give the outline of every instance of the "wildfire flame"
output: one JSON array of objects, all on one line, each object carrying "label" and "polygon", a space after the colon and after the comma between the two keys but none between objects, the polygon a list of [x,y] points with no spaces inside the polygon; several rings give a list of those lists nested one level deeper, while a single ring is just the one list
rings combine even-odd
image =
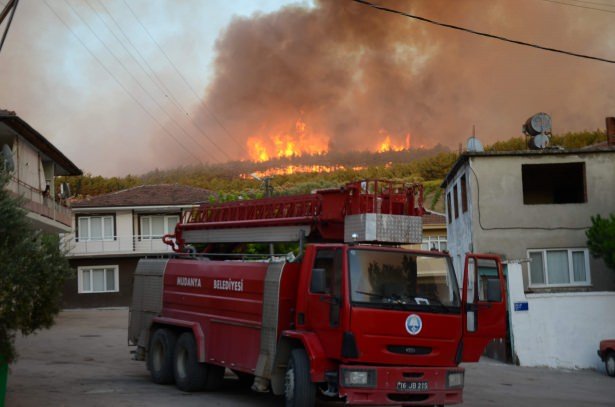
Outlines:
[{"label": "wildfire flame", "polygon": [[251,161],[262,162],[275,158],[296,157],[306,154],[312,155],[328,153],[329,137],[325,135],[315,133],[309,130],[305,122],[300,119],[295,122],[294,131],[283,133],[276,133],[263,137],[255,136],[249,137],[246,143]]},{"label": "wildfire flame", "polygon": [[361,166],[348,167],[341,165],[335,165],[331,166],[321,165],[291,165],[284,167],[277,167],[269,168],[263,171],[259,171],[249,174],[242,174],[240,177],[246,179],[253,178],[254,175],[262,178],[277,175],[288,175],[298,173],[327,173],[342,170],[351,169],[355,171],[359,171],[364,169],[367,167]]},{"label": "wildfire flame", "polygon": [[405,145],[396,145],[392,143],[391,139],[391,135],[385,130],[381,129],[378,134],[385,139],[377,145],[379,146],[376,149],[377,152],[382,153],[390,151],[401,151],[410,149],[410,133],[407,133],[405,137]]}]

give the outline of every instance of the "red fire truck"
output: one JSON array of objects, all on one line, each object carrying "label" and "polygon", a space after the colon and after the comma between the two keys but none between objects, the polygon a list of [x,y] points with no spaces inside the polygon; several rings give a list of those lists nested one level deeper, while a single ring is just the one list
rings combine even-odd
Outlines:
[{"label": "red fire truck", "polygon": [[[401,245],[422,242],[422,187],[378,180],[352,182],[339,189],[320,190],[308,195],[202,205],[185,216],[177,226],[174,235],[163,238],[179,254],[169,259],[141,259],[135,273],[133,301],[130,311],[129,344],[137,346],[133,357],[146,362],[154,383],[174,383],[183,391],[214,390],[220,386],[227,368],[258,390],[285,396],[286,406],[313,406],[320,398],[344,401],[351,405],[440,405],[461,403],[465,372],[459,363],[477,361],[489,340],[505,336],[505,292],[500,258],[492,255],[467,254],[462,287],[458,284],[449,254],[442,252],[404,249]],[[297,252],[257,259],[245,253],[252,244],[297,241]]]}]

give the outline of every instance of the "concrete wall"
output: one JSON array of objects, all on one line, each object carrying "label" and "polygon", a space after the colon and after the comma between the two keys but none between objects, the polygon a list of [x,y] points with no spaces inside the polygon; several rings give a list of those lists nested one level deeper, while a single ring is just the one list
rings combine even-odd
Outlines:
[{"label": "concrete wall", "polygon": [[[448,206],[448,196],[450,196],[451,207],[450,212],[447,207],[447,224],[448,250],[451,255],[457,278],[461,285],[465,260],[465,254],[469,252],[473,252],[473,241],[472,237],[473,233],[472,224],[473,215],[472,190],[470,179],[471,175],[468,166],[464,166],[454,177],[447,186],[444,198]],[[468,207],[466,212],[462,211],[461,198],[461,178],[464,173],[466,176],[466,183],[468,202]],[[459,211],[458,217],[455,217],[454,204],[454,198],[455,186],[457,186],[457,196]],[[451,215],[449,219],[449,212]]]},{"label": "concrete wall", "polygon": [[[578,248],[587,247],[585,232],[591,225],[590,217],[597,214],[607,216],[615,210],[615,153],[587,153],[589,154],[514,156],[486,156],[470,157],[469,177],[472,206],[471,214],[472,218],[474,251],[501,254],[510,259],[528,258],[527,249]],[[521,164],[549,164],[571,162],[585,162],[587,203],[566,204],[524,205]],[[590,259],[590,269],[591,285],[582,289],[600,291],[615,291],[615,275],[600,260]],[[523,275],[526,290],[528,286],[528,267],[526,262],[523,266]],[[449,230],[449,243],[453,240]]]},{"label": "concrete wall", "polygon": [[[513,352],[521,366],[546,366],[554,368],[590,368],[602,370],[603,365],[596,353],[600,340],[615,337],[615,292],[587,292],[548,294],[525,294],[520,263],[508,264],[509,306],[513,348]],[[527,311],[515,311],[515,303],[527,303]]]}]

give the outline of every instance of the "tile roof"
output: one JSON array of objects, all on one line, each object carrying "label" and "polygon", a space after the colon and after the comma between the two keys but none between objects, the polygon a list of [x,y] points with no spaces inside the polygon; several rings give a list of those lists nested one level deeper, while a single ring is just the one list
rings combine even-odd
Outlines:
[{"label": "tile roof", "polygon": [[101,195],[95,196],[84,200],[73,202],[71,206],[74,208],[88,208],[146,206],[173,205],[178,205],[195,204],[208,201],[213,192],[205,189],[176,184],[160,184],[158,185],[145,185]]},{"label": "tile roof", "polygon": [[424,227],[426,225],[445,225],[446,223],[446,219],[445,215],[433,212],[427,212],[426,214],[422,216],[423,223]]}]

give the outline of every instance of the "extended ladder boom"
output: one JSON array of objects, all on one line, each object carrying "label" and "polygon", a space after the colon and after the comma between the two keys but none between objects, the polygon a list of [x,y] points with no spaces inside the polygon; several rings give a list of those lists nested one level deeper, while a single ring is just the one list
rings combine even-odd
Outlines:
[{"label": "extended ladder boom", "polygon": [[186,214],[176,227],[175,235],[166,235],[163,240],[176,251],[183,252],[186,244],[203,243],[254,242],[278,242],[299,240],[302,236],[321,241],[377,241],[401,243],[419,243],[422,226],[421,217],[425,212],[423,208],[423,188],[421,184],[405,184],[382,180],[364,180],[349,183],[340,188],[320,190],[308,195],[288,196],[202,205]]}]

